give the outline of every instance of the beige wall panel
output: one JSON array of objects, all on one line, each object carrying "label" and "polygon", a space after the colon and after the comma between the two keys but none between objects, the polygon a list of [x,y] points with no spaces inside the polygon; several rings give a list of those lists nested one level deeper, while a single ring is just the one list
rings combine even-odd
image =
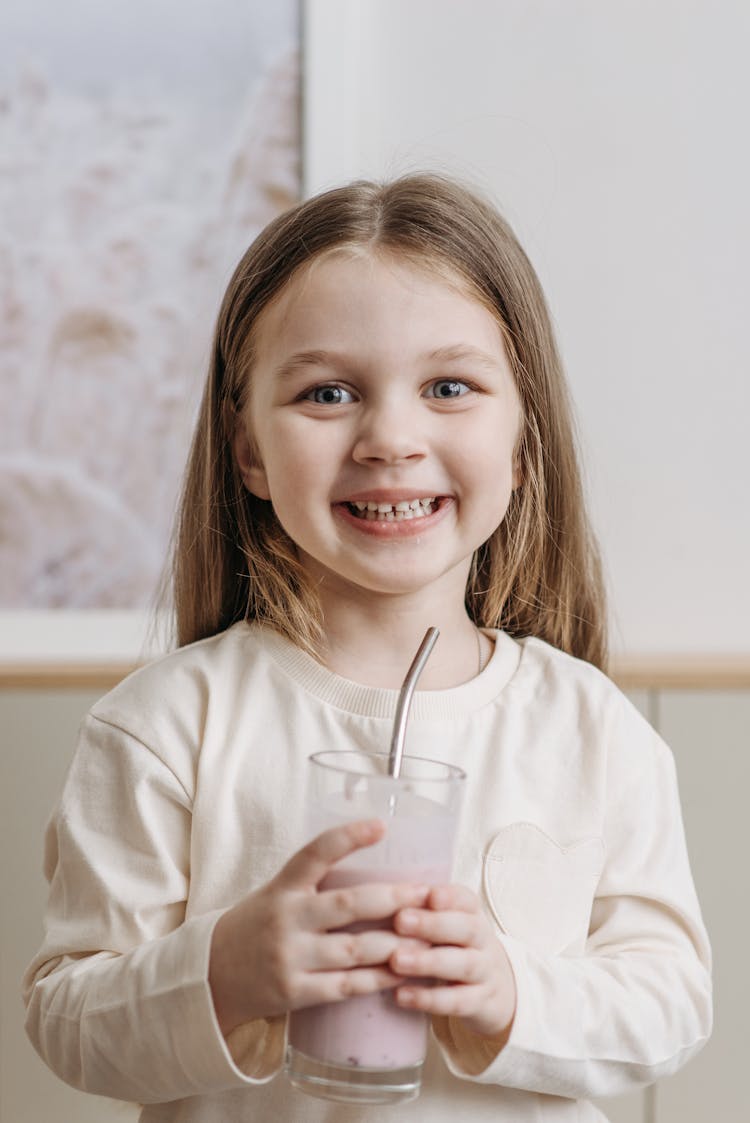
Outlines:
[{"label": "beige wall panel", "polygon": [[750,913],[747,866],[748,846],[748,793],[750,789],[750,693],[686,693],[665,693],[660,700],[659,726],[676,755],[686,831],[694,876],[714,951],[715,1030],[706,1048],[681,1072],[658,1086],[656,1100],[657,1123],[711,1123],[715,1120],[739,1120],[747,1117],[746,1084],[750,977],[746,947]]},{"label": "beige wall panel", "polygon": [[98,695],[90,692],[70,691],[0,691],[0,727],[3,736],[0,757],[0,836],[3,860],[0,876],[0,900],[3,908],[1,977],[0,982],[0,1119],[5,1123],[135,1123],[137,1112],[132,1106],[76,1092],[57,1079],[38,1058],[23,1030],[23,1007],[20,996],[20,976],[40,943],[42,918],[47,889],[41,870],[44,828],[55,801],[74,748],[79,721]]}]

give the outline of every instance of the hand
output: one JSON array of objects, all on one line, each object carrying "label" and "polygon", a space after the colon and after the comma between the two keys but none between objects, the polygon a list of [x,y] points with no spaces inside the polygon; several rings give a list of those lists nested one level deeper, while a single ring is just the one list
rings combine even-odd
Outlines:
[{"label": "hand", "polygon": [[[514,1016],[516,999],[515,980],[509,960],[475,894],[463,886],[447,885],[431,889],[423,907],[408,907],[398,912],[394,920],[395,931],[402,935],[416,938],[428,946],[400,947],[391,955],[390,966],[399,974],[410,979],[394,992],[399,1006],[459,1019],[468,1030],[485,1037],[498,1037],[508,1032]],[[422,978],[430,981],[422,987],[413,980]]]},{"label": "hand", "polygon": [[362,921],[382,922],[406,906],[419,907],[425,903],[429,889],[406,884],[371,884],[328,890],[318,888],[335,863],[356,850],[374,844],[384,836],[385,824],[375,820],[354,822],[325,832],[296,853],[273,880],[221,915],[214,929],[210,955],[209,982],[220,1027],[225,1036],[238,1024],[260,1017],[270,1017],[298,1008],[395,987],[402,979],[386,965],[397,949],[418,948],[418,941],[396,935],[390,926],[355,932],[334,931]]}]

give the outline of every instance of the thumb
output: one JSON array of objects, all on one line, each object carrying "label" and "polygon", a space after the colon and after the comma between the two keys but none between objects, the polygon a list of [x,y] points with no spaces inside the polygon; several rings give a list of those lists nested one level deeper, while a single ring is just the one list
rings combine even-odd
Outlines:
[{"label": "thumb", "polygon": [[334,864],[357,850],[373,845],[384,836],[386,828],[380,819],[354,821],[330,829],[320,834],[293,855],[275,878],[276,883],[291,888],[316,887]]}]

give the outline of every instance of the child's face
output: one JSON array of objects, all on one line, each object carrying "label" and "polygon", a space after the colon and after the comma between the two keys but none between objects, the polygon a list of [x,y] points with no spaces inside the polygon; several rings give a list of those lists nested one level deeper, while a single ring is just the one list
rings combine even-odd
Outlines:
[{"label": "child's face", "polygon": [[[247,488],[271,503],[322,595],[413,595],[457,598],[462,605],[472,554],[502,522],[517,477],[514,456],[522,412],[498,322],[457,277],[454,282],[398,258],[342,253],[322,258],[291,280],[258,320],[248,405],[235,439],[235,450]],[[248,435],[253,433],[257,451],[254,462]]]}]

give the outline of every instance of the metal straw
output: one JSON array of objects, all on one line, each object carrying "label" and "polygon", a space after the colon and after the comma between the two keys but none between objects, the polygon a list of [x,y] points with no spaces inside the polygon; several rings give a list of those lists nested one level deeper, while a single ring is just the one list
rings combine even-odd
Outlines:
[{"label": "metal straw", "polygon": [[408,671],[400,690],[394,721],[394,725],[388,763],[389,775],[398,778],[400,774],[409,709],[417,681],[439,635],[439,629],[431,626],[427,631]]}]

